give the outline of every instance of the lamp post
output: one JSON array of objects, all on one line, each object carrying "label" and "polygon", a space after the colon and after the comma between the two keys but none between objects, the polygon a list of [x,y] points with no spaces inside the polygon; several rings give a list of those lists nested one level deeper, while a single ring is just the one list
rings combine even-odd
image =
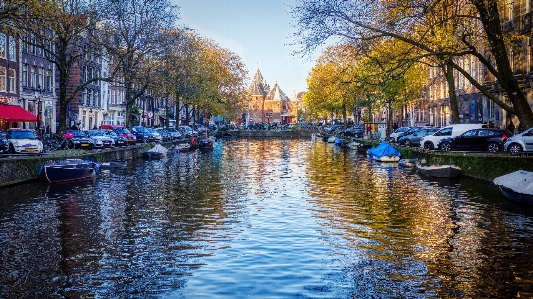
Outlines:
[{"label": "lamp post", "polygon": [[42,142],[43,146],[43,153],[45,150],[43,135],[41,131],[41,123],[42,103],[42,97],[40,84],[34,91],[35,99],[36,104],[37,102],[37,129],[38,139]]},{"label": "lamp post", "polygon": [[386,136],[385,140],[388,140],[389,137],[391,132],[390,133],[390,129],[391,123],[390,125],[391,115],[391,111],[392,113],[391,106],[392,98],[390,98],[386,100],[387,105],[386,107],[387,111],[386,128]]}]

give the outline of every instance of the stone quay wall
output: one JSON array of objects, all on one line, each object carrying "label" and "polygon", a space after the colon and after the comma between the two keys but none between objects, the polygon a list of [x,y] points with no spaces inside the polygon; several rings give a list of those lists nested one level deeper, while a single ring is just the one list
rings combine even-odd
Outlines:
[{"label": "stone quay wall", "polygon": [[[0,187],[29,181],[42,178],[43,176],[38,175],[40,167],[48,162],[59,161],[67,159],[85,159],[89,157],[95,157],[98,162],[107,162],[111,160],[125,160],[136,159],[142,156],[142,153],[151,148],[151,145],[142,145],[130,147],[88,152],[83,154],[74,154],[70,156],[57,156],[52,153],[46,153],[40,156],[21,156],[20,158],[12,157],[0,159]],[[74,152],[79,153],[79,151]]]}]

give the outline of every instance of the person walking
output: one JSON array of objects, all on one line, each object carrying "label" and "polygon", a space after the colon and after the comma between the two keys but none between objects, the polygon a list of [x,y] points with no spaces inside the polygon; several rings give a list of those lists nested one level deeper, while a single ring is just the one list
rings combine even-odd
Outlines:
[{"label": "person walking", "polygon": [[513,134],[515,134],[515,127],[512,121],[510,119],[508,126],[507,124],[507,129]]}]

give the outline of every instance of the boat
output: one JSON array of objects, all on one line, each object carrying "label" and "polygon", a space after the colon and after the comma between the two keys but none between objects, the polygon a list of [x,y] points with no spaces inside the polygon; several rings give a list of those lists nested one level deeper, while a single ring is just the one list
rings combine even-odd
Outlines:
[{"label": "boat", "polygon": [[100,166],[101,169],[106,168],[116,168],[125,167],[127,163],[127,161],[125,160],[110,160],[112,161],[100,163],[102,164]]},{"label": "boat", "polygon": [[347,147],[347,145],[349,142],[349,141],[342,138],[335,138],[334,143],[336,145],[342,147]]},{"label": "boat", "polygon": [[149,159],[159,159],[167,156],[168,149],[163,146],[159,144],[158,144],[151,149],[147,151],[142,154],[143,157]]},{"label": "boat", "polygon": [[372,145],[366,144],[361,144],[357,147],[357,151],[360,153],[366,153],[368,150],[372,148]]},{"label": "boat", "polygon": [[416,167],[417,159],[401,159],[398,161],[398,165],[400,166],[412,168]]},{"label": "boat", "polygon": [[498,186],[505,197],[512,200],[530,204],[533,204],[533,172],[526,171],[522,170],[520,170],[498,177],[493,180],[493,183]]},{"label": "boat", "polygon": [[327,142],[330,143],[334,143],[336,139],[336,137],[334,136],[330,136],[329,138],[328,136]]},{"label": "boat", "polygon": [[368,149],[367,151],[367,155],[370,159],[381,162],[397,162],[399,161],[401,157],[401,153],[387,142],[381,142],[377,147]]},{"label": "boat", "polygon": [[188,143],[181,143],[175,146],[175,150],[179,151],[180,152],[185,152],[189,150],[191,145]]},{"label": "boat", "polygon": [[212,150],[214,147],[214,142],[212,139],[208,138],[209,139],[203,139],[199,140],[198,145],[198,149],[203,150]]},{"label": "boat", "polygon": [[433,165],[429,164],[417,163],[416,166],[418,171],[422,174],[429,177],[446,178],[453,178],[459,176],[461,169],[454,165]]},{"label": "boat", "polygon": [[348,142],[348,146],[349,148],[357,150],[359,146],[360,146],[363,144],[353,141],[349,143]]},{"label": "boat", "polygon": [[70,181],[86,179],[95,177],[98,172],[101,164],[94,161],[89,160],[77,159],[67,159],[65,160],[57,161],[44,165],[40,171],[44,171],[46,177],[50,183],[53,183]]}]

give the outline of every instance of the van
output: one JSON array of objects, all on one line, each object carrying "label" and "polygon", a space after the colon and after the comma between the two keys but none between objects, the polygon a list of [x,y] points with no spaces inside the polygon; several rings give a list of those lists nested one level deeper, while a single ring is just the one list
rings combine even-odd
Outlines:
[{"label": "van", "polygon": [[488,126],[485,124],[454,124],[442,128],[433,134],[423,137],[420,141],[420,147],[424,149],[431,150],[439,148],[439,144],[442,139],[457,136],[471,129],[485,128]]}]

